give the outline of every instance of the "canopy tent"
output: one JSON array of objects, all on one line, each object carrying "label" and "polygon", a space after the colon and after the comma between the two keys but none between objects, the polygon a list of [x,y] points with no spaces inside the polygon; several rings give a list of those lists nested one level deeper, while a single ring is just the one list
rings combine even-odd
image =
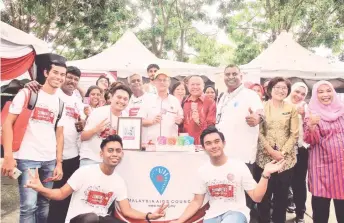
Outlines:
[{"label": "canopy tent", "polygon": [[291,34],[283,31],[272,44],[258,56],[249,63],[245,65],[241,66],[242,71],[250,76],[269,77],[281,76],[288,77],[300,77],[312,79],[334,78],[343,77],[344,71],[331,63],[327,58],[316,55],[303,47],[295,41],[293,39]]},{"label": "canopy tent", "polygon": [[86,59],[66,62],[70,65],[76,66],[84,72],[88,73],[110,72],[108,71],[116,72],[118,77],[125,78],[131,74],[138,73],[144,76],[146,75],[146,67],[150,64],[154,63],[159,65],[161,67],[170,71],[172,76],[177,76],[181,75],[183,76],[193,74],[198,74],[209,75],[218,72],[217,68],[205,65],[200,65],[181,62],[161,59],[158,58],[143,45],[131,31],[127,31],[113,46],[96,55]]},{"label": "canopy tent", "polygon": [[1,80],[4,81],[14,79],[24,74],[28,77],[27,73],[33,65],[36,54],[48,53],[49,49],[47,43],[33,36],[11,26],[1,21],[1,42],[0,46],[1,68]]}]

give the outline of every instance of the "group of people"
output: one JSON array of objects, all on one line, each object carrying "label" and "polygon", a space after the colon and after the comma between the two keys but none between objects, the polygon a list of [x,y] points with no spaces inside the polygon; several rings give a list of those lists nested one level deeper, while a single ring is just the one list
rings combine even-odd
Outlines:
[{"label": "group of people", "polygon": [[[154,220],[163,217],[167,205],[163,205],[153,213],[142,213],[131,208],[128,201],[125,183],[115,170],[123,155],[123,141],[117,134],[117,122],[119,117],[142,117],[142,144],[157,143],[158,136],[176,137],[181,133],[187,133],[194,138],[195,144],[202,146],[210,158],[210,162],[201,167],[195,177],[194,199],[176,222],[186,222],[202,205],[206,194],[208,194],[210,207],[204,218],[204,223],[223,222],[250,222],[250,213],[258,212],[258,222],[265,223],[271,222],[281,223],[286,221],[289,187],[293,191],[296,208],[295,222],[304,223],[305,205],[307,195],[306,178],[308,171],[308,184],[312,197],[313,220],[317,223],[328,223],[330,202],[333,198],[338,223],[344,221],[344,105],[339,99],[331,83],[322,80],[314,85],[309,103],[304,102],[309,88],[303,83],[291,84],[287,79],[276,77],[262,84],[244,85],[242,73],[237,65],[230,65],[225,68],[223,79],[228,89],[219,95],[213,86],[206,87],[201,76],[193,75],[171,86],[170,73],[161,69],[154,63],[146,68],[150,83],[144,84],[141,74],[129,75],[127,85],[120,82],[112,83],[104,76],[100,77],[94,86],[90,87],[85,94],[77,88],[81,75],[80,69],[54,61],[44,73],[47,81],[42,86],[32,81],[14,98],[2,129],[4,152],[4,162],[1,170],[3,175],[11,177],[16,166],[22,173],[18,180],[20,195],[20,222],[122,222],[112,216],[107,216],[111,204],[116,200],[123,215],[133,219]],[[38,99],[30,119],[19,150],[12,153],[13,126],[25,105],[25,100],[30,91],[38,92]],[[64,102],[64,112],[61,120],[57,120],[60,99]]]}]

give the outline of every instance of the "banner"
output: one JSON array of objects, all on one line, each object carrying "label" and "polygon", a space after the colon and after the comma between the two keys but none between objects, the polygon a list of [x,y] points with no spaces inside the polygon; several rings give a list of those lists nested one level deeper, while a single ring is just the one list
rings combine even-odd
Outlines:
[{"label": "banner", "polygon": [[[122,176],[126,183],[128,190],[128,199],[132,208],[145,213],[150,212],[154,212],[164,202],[170,206],[166,209],[166,216],[156,221],[151,221],[157,223],[167,222],[179,218],[194,197],[193,190],[195,186],[195,176],[199,167],[208,162],[209,158],[204,152],[151,152],[129,151],[124,151],[124,156],[120,165],[116,167],[116,171]],[[189,222],[201,222],[206,210],[208,207],[206,198],[202,207]],[[146,220],[125,219],[117,208],[116,214],[120,219],[125,220],[131,223],[135,223],[146,222]]]}]

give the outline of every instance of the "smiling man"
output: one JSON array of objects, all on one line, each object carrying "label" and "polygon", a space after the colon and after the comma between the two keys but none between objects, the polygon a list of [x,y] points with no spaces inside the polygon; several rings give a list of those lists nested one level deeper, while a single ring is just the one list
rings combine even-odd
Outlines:
[{"label": "smiling man", "polygon": [[93,110],[87,121],[85,128],[81,135],[80,161],[80,166],[98,163],[102,161],[99,155],[99,145],[103,139],[110,135],[116,134],[118,117],[127,116],[125,110],[128,104],[131,94],[131,90],[127,86],[123,85],[119,85],[109,90],[112,96],[110,105],[99,107]]},{"label": "smiling man", "polygon": [[117,223],[122,222],[108,215],[109,208],[113,201],[117,202],[123,215],[132,219],[151,220],[156,220],[166,215],[164,211],[168,206],[163,204],[158,210],[153,213],[143,213],[131,208],[130,204],[127,198],[127,189],[124,181],[120,175],[115,171],[116,166],[119,164],[123,156],[123,145],[121,137],[117,135],[110,135],[101,142],[100,147],[100,156],[103,160],[101,164],[84,166],[78,169],[61,189],[50,189],[43,186],[39,178],[39,174],[37,168],[35,174],[30,172],[31,177],[26,183],[26,188],[31,188],[48,198],[54,200],[62,200],[73,194],[65,223]]},{"label": "smiling man", "polygon": [[37,101],[30,117],[20,148],[17,152],[12,153],[13,130],[13,126],[25,105],[25,99],[29,94],[29,90],[25,89],[19,92],[14,98],[3,126],[4,163],[2,167],[2,174],[6,176],[12,176],[14,167],[17,163],[17,167],[23,174],[18,178],[18,182],[20,195],[20,222],[46,222],[49,209],[49,200],[41,196],[38,196],[37,192],[23,186],[29,178],[28,168],[38,169],[41,173],[41,181],[50,178],[49,182],[44,182],[44,186],[50,188],[53,186],[53,181],[61,180],[63,175],[62,168],[62,164],[63,142],[64,142],[62,122],[61,121],[56,125],[60,108],[59,98],[56,92],[61,85],[65,81],[66,71],[66,64],[60,59],[49,63],[48,67],[44,71],[44,75],[46,79],[44,84],[38,92]]},{"label": "smiling man", "polygon": [[209,207],[204,218],[204,223],[246,223],[250,221],[249,209],[246,207],[245,190],[254,202],[260,202],[265,194],[270,176],[281,169],[284,164],[284,159],[278,162],[274,161],[267,164],[266,165],[258,185],[254,180],[248,168],[245,163],[238,160],[228,158],[224,153],[225,141],[224,135],[214,127],[209,127],[202,132],[200,137],[201,145],[209,156],[210,161],[199,168],[197,173],[194,188],[194,198],[188,206],[185,211],[179,219],[170,223],[181,223],[185,222],[196,213],[203,204],[206,193],[209,198]]},{"label": "smiling man", "polygon": [[[84,111],[83,113],[84,106],[78,97],[73,94],[79,82],[81,74],[80,70],[77,67],[69,66],[66,72],[66,78],[60,89],[57,90],[57,93],[60,99],[64,102],[65,112],[63,123],[64,125],[64,140],[63,159],[62,168],[64,173],[63,178],[59,181],[54,182],[53,188],[59,188],[63,186],[71,176],[79,167],[79,150],[78,139],[82,130],[83,130],[85,122],[83,121],[85,118]],[[49,211],[48,222],[64,222],[67,213],[70,200],[71,197],[68,197],[62,201],[51,201]]]}]

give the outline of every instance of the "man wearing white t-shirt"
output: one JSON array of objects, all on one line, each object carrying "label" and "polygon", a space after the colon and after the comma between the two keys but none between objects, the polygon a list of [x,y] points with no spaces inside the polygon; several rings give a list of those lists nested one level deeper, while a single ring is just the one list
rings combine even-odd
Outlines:
[{"label": "man wearing white t-shirt", "polygon": [[91,115],[88,117],[85,128],[81,135],[80,161],[80,166],[98,163],[102,161],[99,155],[99,145],[103,139],[105,139],[107,136],[115,134],[117,130],[117,125],[118,117],[127,116],[125,112],[131,93],[130,89],[124,85],[119,85],[109,90],[112,96],[111,105],[99,107],[92,111]]},{"label": "man wearing white t-shirt", "polygon": [[50,189],[43,186],[39,178],[39,174],[37,170],[35,174],[31,173],[31,179],[28,180],[26,186],[33,189],[49,199],[58,200],[62,200],[72,194],[72,197],[65,222],[68,223],[115,223],[122,222],[108,215],[109,208],[113,201],[117,202],[123,215],[130,218],[150,221],[158,219],[166,215],[164,211],[168,206],[163,204],[158,210],[153,213],[143,213],[131,208],[130,204],[127,198],[127,189],[124,181],[120,175],[115,171],[116,166],[119,164],[123,156],[123,146],[122,139],[117,135],[110,135],[100,143],[100,155],[103,161],[99,164],[85,166],[78,169],[61,189]]},{"label": "man wearing white t-shirt", "polygon": [[[242,83],[242,74],[238,66],[234,65],[230,65],[225,68],[224,75],[224,81],[227,87],[227,92],[225,92],[219,100],[217,105],[216,126],[224,135],[227,141],[225,149],[225,153],[231,158],[238,159],[246,163],[252,174],[256,158],[259,129],[259,124],[263,119],[263,105],[258,95],[253,91],[244,87]],[[252,210],[254,206],[249,196],[247,196],[247,204]]]},{"label": "man wearing white t-shirt", "polygon": [[245,192],[256,202],[260,202],[265,194],[270,176],[271,174],[280,170],[285,163],[284,159],[278,162],[274,161],[266,165],[258,185],[254,180],[247,166],[242,161],[228,158],[224,153],[225,141],[224,135],[214,127],[209,127],[201,133],[201,143],[204,149],[210,158],[210,162],[200,167],[196,175],[196,181],[194,187],[194,198],[179,219],[170,223],[183,223],[193,216],[203,204],[205,196],[208,195],[210,206],[205,215],[203,223],[248,223],[250,220],[249,210],[246,205]]},{"label": "man wearing white t-shirt", "polygon": [[[85,122],[83,121],[85,118],[84,111],[83,113],[84,106],[82,102],[78,97],[73,94],[78,84],[80,79],[81,73],[79,69],[75,67],[69,66],[66,72],[66,79],[61,88],[56,91],[59,97],[64,103],[65,112],[64,117],[64,142],[63,159],[62,168],[64,173],[63,178],[59,181],[54,182],[53,188],[61,188],[79,167],[79,148],[78,141],[80,134],[84,127]],[[61,201],[50,201],[50,205],[48,218],[48,222],[64,222],[68,209],[71,197],[67,197],[67,198]]]},{"label": "man wearing white t-shirt", "polygon": [[65,81],[66,69],[64,62],[54,61],[44,72],[46,80],[38,94],[37,101],[30,117],[20,148],[17,152],[12,153],[13,126],[22,110],[25,102],[25,94],[29,96],[29,90],[25,89],[19,92],[15,97],[11,105],[3,127],[4,163],[2,167],[2,174],[12,176],[14,168],[17,162],[17,168],[23,173],[18,179],[20,198],[20,223],[33,222],[46,222],[49,209],[49,200],[41,196],[38,196],[37,192],[23,186],[29,178],[28,168],[37,169],[41,174],[40,178],[44,183],[44,187],[52,188],[54,181],[61,180],[63,175],[62,169],[63,137],[63,127],[62,125],[64,117],[59,121],[55,133],[55,128],[59,111],[59,98],[56,92],[61,85]]},{"label": "man wearing white t-shirt", "polygon": [[174,96],[169,94],[168,90],[170,83],[170,78],[167,71],[158,70],[154,77],[154,83],[157,89],[157,94],[152,94],[145,99],[148,103],[144,103],[139,111],[138,116],[143,118],[142,125],[143,125],[142,134],[142,143],[156,142],[157,138],[161,136],[168,137],[178,137],[178,126],[183,120],[183,111],[180,103],[178,99]]},{"label": "man wearing white t-shirt", "polygon": [[132,92],[132,95],[129,101],[129,103],[126,109],[127,113],[128,113],[129,117],[136,117],[141,107],[145,100],[145,98],[151,93],[146,93],[143,89],[143,87],[142,76],[138,74],[134,74],[128,77],[128,83],[130,88]]}]

